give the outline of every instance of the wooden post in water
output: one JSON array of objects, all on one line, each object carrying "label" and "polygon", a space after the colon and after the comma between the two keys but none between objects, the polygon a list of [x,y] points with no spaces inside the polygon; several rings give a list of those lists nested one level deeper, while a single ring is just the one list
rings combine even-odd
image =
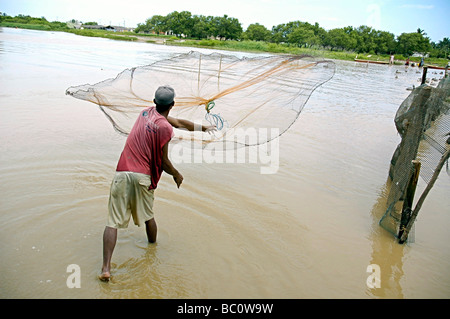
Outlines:
[{"label": "wooden post in water", "polygon": [[421,82],[422,85],[425,84],[426,78],[428,67],[424,66],[423,69],[422,81]]},{"label": "wooden post in water", "polygon": [[418,180],[421,164],[418,160],[414,160],[410,163],[412,163],[412,173],[407,187],[405,192],[400,224],[398,236],[399,240],[401,238],[408,222],[411,216],[413,201],[416,188]]},{"label": "wooden post in water", "polygon": [[414,222],[423,203],[427,195],[433,186],[444,164],[450,155],[450,149],[448,149],[441,158],[437,166],[431,179],[418,201],[416,205],[407,224],[399,241],[401,244],[405,242]]}]

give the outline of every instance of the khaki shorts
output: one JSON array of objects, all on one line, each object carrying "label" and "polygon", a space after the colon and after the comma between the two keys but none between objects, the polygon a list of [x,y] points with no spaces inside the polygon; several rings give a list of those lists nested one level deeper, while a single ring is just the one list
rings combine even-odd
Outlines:
[{"label": "khaki shorts", "polygon": [[130,172],[116,172],[116,173],[111,184],[108,208],[109,208],[109,212],[107,226],[114,228],[126,228],[128,226],[131,215],[135,224],[140,227],[147,221],[154,217],[153,209],[154,195],[154,190],[148,190],[151,183],[150,176],[145,174]]}]

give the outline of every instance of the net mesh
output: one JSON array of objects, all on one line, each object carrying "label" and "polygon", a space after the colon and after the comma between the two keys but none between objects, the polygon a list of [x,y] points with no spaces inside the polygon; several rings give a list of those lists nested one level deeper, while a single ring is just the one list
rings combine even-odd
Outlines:
[{"label": "net mesh", "polygon": [[450,125],[450,78],[443,78],[435,89],[429,86],[421,86],[413,91],[398,109],[395,119],[397,129],[402,139],[393,156],[389,175],[391,182],[391,186],[387,201],[387,209],[379,224],[398,238],[406,189],[413,172],[412,160],[418,160],[421,164],[419,176],[428,184],[435,171],[436,167],[442,156],[450,147],[449,141]]},{"label": "net mesh", "polygon": [[[220,142],[231,143],[234,147],[245,145],[256,145],[267,142],[285,132],[295,121],[315,89],[332,78],[335,72],[334,62],[322,60],[308,56],[261,56],[253,58],[243,58],[215,53],[205,54],[193,51],[147,65],[124,70],[115,79],[109,79],[93,85],[87,84],[68,88],[65,94],[97,104],[111,122],[115,130],[125,135],[129,133],[137,116],[143,108],[153,105],[154,92],[161,85],[171,85],[176,91],[175,105],[171,111],[170,116],[187,119],[200,124],[215,125],[218,130],[207,138],[200,132],[190,132],[175,130],[175,140],[184,141],[200,140],[202,147],[211,143]],[[239,140],[238,135],[250,128],[277,129],[278,134],[259,134],[256,139]]]}]

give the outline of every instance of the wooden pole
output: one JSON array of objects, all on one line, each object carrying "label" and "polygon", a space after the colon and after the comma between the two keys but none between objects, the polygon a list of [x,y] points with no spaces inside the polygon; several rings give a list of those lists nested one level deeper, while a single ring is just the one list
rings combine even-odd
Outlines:
[{"label": "wooden pole", "polygon": [[401,220],[399,229],[398,238],[401,238],[407,224],[411,216],[413,201],[416,188],[420,171],[421,163],[416,160],[412,160],[412,174],[405,192],[403,207],[401,216]]},{"label": "wooden pole", "polygon": [[200,75],[201,71],[200,73],[201,69],[201,54],[200,52],[199,59],[198,75],[198,94],[200,94]]},{"label": "wooden pole", "polygon": [[423,72],[421,84],[423,84],[421,85],[425,84],[426,78],[428,67],[423,67]]},{"label": "wooden pole", "polygon": [[405,242],[414,222],[423,203],[426,197],[433,186],[445,162],[450,156],[450,149],[448,149],[441,158],[437,166],[431,179],[418,201],[405,228],[401,237],[399,243],[403,244]]}]

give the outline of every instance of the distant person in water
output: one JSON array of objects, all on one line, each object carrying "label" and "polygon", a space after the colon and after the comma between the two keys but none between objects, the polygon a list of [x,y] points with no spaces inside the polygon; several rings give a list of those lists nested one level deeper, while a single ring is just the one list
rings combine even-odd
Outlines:
[{"label": "distant person in water", "polygon": [[[174,105],[175,91],[169,86],[161,86],[155,91],[154,101],[156,105],[144,109],[138,117],[127,139],[117,165],[116,172],[111,184],[108,208],[109,212],[107,223],[103,235],[103,264],[99,279],[103,281],[109,281],[111,276],[111,260],[117,239],[117,230],[121,228],[127,228],[131,217],[137,226],[145,226],[148,243],[156,243],[157,231],[153,208],[154,193],[163,171],[173,176],[178,189],[183,181],[183,176],[172,164],[168,155],[168,147],[173,134],[173,127],[194,131],[194,123],[187,120],[173,118],[168,115]],[[201,126],[201,131],[210,133],[215,130],[215,126]]]},{"label": "distant person in water", "polygon": [[389,64],[394,64],[394,55],[392,54],[391,53],[390,58]]},{"label": "distant person in water", "polygon": [[409,56],[406,60],[405,65],[409,65],[410,61],[410,60]]},{"label": "distant person in water", "polygon": [[420,63],[419,62],[419,67],[423,67],[424,63],[424,59],[422,56]]}]

